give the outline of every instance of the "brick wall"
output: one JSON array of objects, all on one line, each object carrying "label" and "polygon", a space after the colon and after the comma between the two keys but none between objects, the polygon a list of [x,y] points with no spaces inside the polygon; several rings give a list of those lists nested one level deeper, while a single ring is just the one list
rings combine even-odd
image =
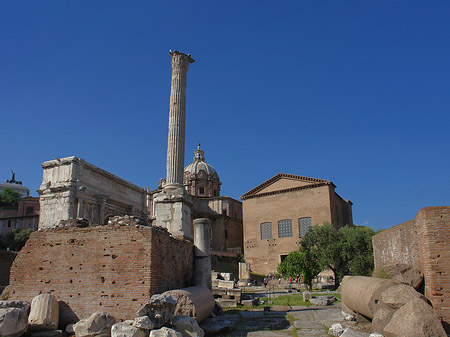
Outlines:
[{"label": "brick wall", "polygon": [[142,227],[126,226],[122,227],[102,226],[97,227],[50,230],[32,233],[26,245],[18,255],[11,269],[10,284],[10,298],[31,301],[33,297],[43,292],[52,292],[61,302],[61,324],[67,324],[88,316],[98,310],[106,311],[119,319],[133,319],[138,311],[153,294],[172,289],[185,287],[190,285],[193,269],[193,261],[192,244],[187,241],[181,241],[173,238],[167,233],[152,227]]},{"label": "brick wall", "polygon": [[376,268],[395,263],[409,263],[419,268],[424,275],[425,291],[425,296],[430,300],[437,315],[450,325],[450,206],[443,207],[429,207],[419,210],[415,219],[381,232],[373,237],[374,255]]},{"label": "brick wall", "polygon": [[397,225],[374,236],[373,238],[375,270],[385,265],[401,263],[413,265],[419,269],[420,259],[420,255],[419,238],[415,219],[407,222]]}]

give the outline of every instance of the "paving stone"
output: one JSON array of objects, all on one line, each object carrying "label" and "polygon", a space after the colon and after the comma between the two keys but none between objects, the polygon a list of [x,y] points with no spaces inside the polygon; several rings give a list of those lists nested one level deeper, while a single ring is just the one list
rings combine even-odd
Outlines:
[{"label": "paving stone", "polygon": [[289,315],[294,317],[295,319],[306,320],[313,320],[313,312],[311,311],[291,311],[290,313],[289,311]]},{"label": "paving stone", "polygon": [[315,321],[311,321],[297,320],[294,322],[294,326],[297,328],[314,329],[320,329],[324,330],[325,328],[322,323]]},{"label": "paving stone", "polygon": [[278,330],[287,329],[290,325],[289,321],[283,318],[261,318],[257,319],[254,319],[246,321],[242,321],[237,327],[236,330],[243,331],[255,331],[274,330]]}]

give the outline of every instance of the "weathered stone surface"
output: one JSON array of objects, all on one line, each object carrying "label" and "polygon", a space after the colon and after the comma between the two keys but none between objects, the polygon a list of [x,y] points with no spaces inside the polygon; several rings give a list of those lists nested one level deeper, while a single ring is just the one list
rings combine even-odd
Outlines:
[{"label": "weathered stone surface", "polygon": [[81,320],[74,325],[74,330],[76,337],[109,336],[111,335],[111,328],[115,322],[115,318],[107,313],[103,312],[96,312],[87,318]]},{"label": "weathered stone surface", "polygon": [[215,307],[216,302],[210,290],[206,288],[197,286],[195,287],[191,287],[180,289],[168,291],[162,294],[167,294],[171,296],[177,300],[177,304],[175,309],[174,316],[185,315],[190,316],[195,318],[197,322],[201,322],[204,319],[210,316],[213,311]]},{"label": "weathered stone surface", "polygon": [[341,333],[340,337],[363,337],[367,336],[367,334],[358,332],[353,330],[349,328],[346,328],[342,334]]},{"label": "weathered stone surface", "polygon": [[16,337],[20,336],[27,330],[28,322],[28,312],[25,308],[9,307],[2,307],[0,310],[0,336],[5,337]]},{"label": "weathered stone surface", "polygon": [[201,326],[205,333],[209,335],[216,335],[227,332],[231,330],[233,326],[233,322],[230,320],[223,319],[222,317],[214,317],[216,318],[212,318],[208,319],[201,323]]},{"label": "weathered stone surface", "polygon": [[342,317],[343,315],[344,320],[349,321],[354,321],[356,320],[356,316],[355,314],[351,314],[342,310],[341,313]]},{"label": "weathered stone surface", "polygon": [[404,305],[394,313],[390,321],[382,333],[387,337],[409,336],[420,337],[445,337],[447,336],[440,321],[436,316],[431,306],[430,306],[421,299],[416,298]]},{"label": "weathered stone surface", "polygon": [[205,333],[200,327],[194,318],[189,316],[183,315],[182,316],[178,316],[173,319],[172,322],[172,327],[183,335],[183,337],[190,337],[195,336],[200,337],[204,337]]},{"label": "weathered stone surface", "polygon": [[137,312],[137,316],[148,316],[153,324],[153,327],[157,329],[161,327],[173,319],[175,310],[177,306],[177,301],[174,297],[167,293],[153,295],[146,305]]},{"label": "weathered stone surface", "polygon": [[394,310],[387,308],[379,308],[375,313],[374,317],[372,321],[372,331],[375,332],[382,333],[387,324],[389,323],[391,319],[394,312]]},{"label": "weathered stone surface", "polygon": [[131,325],[141,329],[150,330],[154,328],[154,326],[152,322],[148,316],[141,316],[136,318],[135,319]]},{"label": "weathered stone surface", "polygon": [[123,323],[116,323],[112,326],[111,331],[111,337],[144,337],[147,335],[146,334],[145,330],[139,328],[134,326]]},{"label": "weathered stone surface", "polygon": [[57,329],[58,325],[59,315],[59,306],[56,297],[49,293],[43,293],[33,298],[31,305],[30,313],[28,319],[29,328],[32,330],[53,330]]},{"label": "weathered stone surface", "polygon": [[393,280],[382,279],[378,278],[359,276],[345,276],[341,282],[342,296],[342,302],[350,309],[367,317],[372,318],[377,309],[382,306],[381,295],[385,290],[396,284]]},{"label": "weathered stone surface", "polygon": [[309,300],[311,304],[317,305],[320,306],[327,306],[336,301],[336,298],[334,296],[328,295],[330,296],[320,296],[316,298],[312,298]]},{"label": "weathered stone surface", "polygon": [[341,324],[337,323],[331,326],[328,332],[329,335],[338,337],[339,336],[343,333],[345,329],[344,328]]},{"label": "weathered stone surface", "polygon": [[36,332],[31,334],[31,337],[62,337],[63,335],[63,334],[62,330],[48,330],[46,331],[42,331]]},{"label": "weathered stone surface", "polygon": [[151,330],[150,333],[149,337],[183,337],[181,333],[173,329],[167,328],[168,327],[164,327],[158,330]]},{"label": "weathered stone surface", "polygon": [[217,287],[221,288],[232,289],[234,288],[234,281],[218,280],[217,285]]},{"label": "weathered stone surface", "polygon": [[382,294],[382,302],[386,304],[390,307],[394,309],[398,309],[399,308],[411,300],[417,298],[419,298],[426,301],[426,298],[412,287],[404,284],[399,284],[385,290]]},{"label": "weathered stone surface", "polygon": [[405,264],[393,264],[391,265],[387,265],[383,267],[384,270],[394,281],[411,286],[417,290],[421,284],[423,280],[423,275],[419,269],[415,268],[411,265]]},{"label": "weathered stone surface", "polygon": [[309,301],[312,297],[312,293],[310,292],[305,292],[301,295],[303,295],[303,300],[304,302]]},{"label": "weathered stone surface", "polygon": [[232,273],[227,273],[221,272],[220,274],[224,280],[229,281],[234,281],[234,278]]}]

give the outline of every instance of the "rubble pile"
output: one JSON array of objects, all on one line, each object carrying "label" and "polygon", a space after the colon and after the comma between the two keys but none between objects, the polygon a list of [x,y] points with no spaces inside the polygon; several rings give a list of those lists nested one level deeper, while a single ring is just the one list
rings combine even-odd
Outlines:
[{"label": "rubble pile", "polygon": [[[171,291],[153,296],[136,314],[136,318],[122,322],[117,322],[113,316],[105,312],[98,311],[87,317],[83,318],[74,324],[70,324],[64,327],[59,326],[59,305],[56,297],[49,293],[40,294],[33,299],[31,304],[24,301],[0,301],[0,337],[19,337],[25,334],[32,337],[60,337],[70,335],[77,337],[92,337],[96,336],[105,337],[144,337],[148,336],[159,337],[182,337],[195,336],[202,337],[206,334],[199,325],[200,317],[193,317],[177,313],[178,297],[170,295]],[[208,289],[200,287],[185,288],[185,292],[190,294],[192,298],[210,298],[210,301],[191,301],[191,308],[190,312],[201,313],[202,319],[213,314],[215,300]],[[214,305],[205,305],[204,302],[210,302]]]},{"label": "rubble pile", "polygon": [[373,333],[386,337],[410,336],[421,337],[443,337],[447,336],[440,320],[424,296],[416,290],[423,279],[419,272],[413,268],[402,266],[393,266],[388,269],[393,279],[386,279],[358,276],[345,276],[341,284],[342,292],[342,310],[347,316],[355,318],[358,313],[371,320],[371,329]]}]

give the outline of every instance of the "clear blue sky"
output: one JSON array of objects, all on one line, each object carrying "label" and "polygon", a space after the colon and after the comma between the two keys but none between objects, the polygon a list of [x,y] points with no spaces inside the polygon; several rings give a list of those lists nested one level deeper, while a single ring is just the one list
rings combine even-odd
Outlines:
[{"label": "clear blue sky", "polygon": [[197,141],[201,142],[207,161],[216,168],[223,183],[222,194],[236,198],[279,172],[332,180],[341,196],[353,201],[354,223],[382,229],[412,219],[421,207],[450,205],[450,0],[270,1],[124,1],[105,0],[29,1],[3,0],[0,4],[0,106],[2,150],[0,165],[0,180],[9,179],[11,168],[35,196],[42,179],[41,163],[54,158],[75,155],[138,185],[155,188],[160,177],[165,177],[165,168],[171,67],[169,49],[190,53],[196,61],[189,69],[187,95],[186,165],[191,162]]}]

